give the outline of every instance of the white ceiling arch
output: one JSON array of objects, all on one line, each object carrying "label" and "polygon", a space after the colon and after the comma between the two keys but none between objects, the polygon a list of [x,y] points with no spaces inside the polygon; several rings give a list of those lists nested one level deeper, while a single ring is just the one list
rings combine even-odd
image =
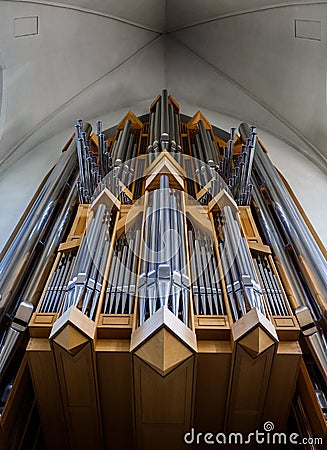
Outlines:
[{"label": "white ceiling arch", "polygon": [[26,3],[43,5],[57,7],[83,12],[87,14],[96,15],[112,19],[152,31],[161,33],[165,31],[166,3],[164,0],[139,0],[135,1],[127,0],[70,0],[66,1],[46,0],[8,0],[17,3]]},{"label": "white ceiling arch", "polygon": [[327,3],[327,0],[245,0],[218,0],[214,1],[208,0],[179,0],[178,3],[173,0],[167,0],[167,16],[169,19],[167,23],[166,31],[171,32],[201,24],[224,19],[231,17],[254,13],[260,11],[266,11],[274,9],[279,9],[297,6],[307,6]]},{"label": "white ceiling arch", "polygon": [[[162,34],[157,32],[103,15],[99,15],[59,6],[30,2],[0,1],[0,49],[5,65],[3,75],[4,97],[5,101],[2,117],[4,124],[0,148],[0,168],[3,170],[39,143],[73,124],[79,116],[89,117],[91,110],[98,114],[102,113],[106,105],[109,111],[116,107],[127,106],[130,101],[137,101],[155,96],[164,83],[164,48],[162,42]],[[15,18],[38,17],[38,34],[15,38],[14,31]],[[93,91],[95,105],[90,105]],[[153,81],[149,79],[152,72]],[[148,75],[143,74],[146,69]]]},{"label": "white ceiling arch", "polygon": [[[297,0],[182,0],[119,0],[74,0],[50,1],[10,0],[0,2],[0,53],[4,62],[3,79],[4,92],[0,120],[3,126],[0,149],[0,171],[46,139],[66,128],[81,115],[85,118],[92,117],[153,97],[165,86],[177,98],[251,122],[284,140],[313,162],[323,171],[327,171],[327,114],[326,91],[327,56],[327,1]],[[298,39],[294,36],[294,19],[320,23],[321,33],[320,40]],[[14,18],[38,16],[38,35],[16,38],[13,34]]]}]

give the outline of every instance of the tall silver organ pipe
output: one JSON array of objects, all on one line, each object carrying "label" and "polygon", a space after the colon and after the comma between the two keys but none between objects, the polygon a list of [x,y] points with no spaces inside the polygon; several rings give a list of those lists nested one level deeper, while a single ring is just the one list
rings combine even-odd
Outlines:
[{"label": "tall silver organ pipe", "polygon": [[131,124],[131,120],[126,120],[123,131],[122,132],[122,136],[120,141],[115,154],[113,156],[113,162],[115,166],[120,165],[125,158],[126,154],[126,151],[128,147],[128,143]]},{"label": "tall silver organ pipe", "polygon": [[184,220],[180,204],[179,193],[169,189],[169,179],[167,175],[160,175],[160,190],[153,191],[152,204],[146,207],[146,215],[143,244],[142,263],[138,286],[139,298],[139,322],[141,326],[146,319],[154,314],[156,310],[163,306],[167,307],[187,325],[189,321],[189,280],[186,263],[186,243],[184,238],[185,232]]},{"label": "tall silver organ pipe", "polygon": [[47,267],[46,273],[48,273],[55,257],[56,252],[65,235],[72,216],[74,204],[77,198],[76,186],[75,186],[78,176],[78,171],[75,176],[71,182],[71,186],[68,192],[64,203],[59,214],[56,218],[46,244],[37,265],[33,270],[33,275],[26,288],[23,295],[23,299],[34,304],[39,298],[40,293],[41,295],[40,289],[43,289],[43,284],[40,278],[44,279],[45,275],[44,271]]},{"label": "tall silver organ pipe", "polygon": [[161,134],[160,138],[161,144],[165,148],[168,144],[169,140],[172,136],[169,136],[169,117],[168,98],[168,94],[166,89],[165,88],[162,92],[161,101]]},{"label": "tall silver organ pipe", "polygon": [[235,200],[238,205],[249,205],[251,201],[253,186],[250,181],[252,170],[253,161],[257,134],[256,135],[255,127],[251,127],[249,137],[246,141],[246,145],[242,145],[241,154],[233,159],[235,135],[236,128],[231,128],[230,133],[230,138],[228,142],[228,146],[224,147],[224,155],[219,162],[218,169],[218,173],[225,181]]},{"label": "tall silver organ pipe", "polygon": [[152,115],[152,119],[154,123],[154,131],[153,137],[154,139],[153,144],[153,148],[156,152],[159,148],[159,142],[160,136],[159,138],[160,130],[160,117],[161,111],[160,104],[159,101],[156,105],[154,115],[153,117]]},{"label": "tall silver organ pipe", "polygon": [[[93,320],[96,310],[101,290],[105,266],[109,252],[110,240],[108,229],[110,216],[105,205],[101,203],[97,209],[89,228],[83,238],[70,278],[66,291],[64,303],[62,310],[64,312],[73,305],[79,308],[85,314]],[[61,306],[58,302],[57,312],[61,310]]]},{"label": "tall silver organ pipe", "polygon": [[0,378],[15,353],[15,349],[27,328],[28,322],[35,306],[40,297],[46,277],[49,273],[54,260],[59,245],[62,241],[66,232],[72,216],[74,204],[77,198],[76,186],[75,186],[78,175],[77,170],[74,177],[70,182],[70,187],[65,200],[53,222],[51,229],[36,265],[33,269],[30,277],[21,294],[17,294],[13,307],[13,319],[8,328],[5,329],[1,340],[3,342],[0,353]]},{"label": "tall silver organ pipe", "polygon": [[80,203],[91,203],[104,188],[108,188],[122,203],[132,203],[123,191],[123,186],[127,187],[131,184],[134,178],[135,160],[137,149],[137,133],[132,128],[132,120],[126,119],[123,130],[119,130],[112,146],[109,152],[108,143],[105,139],[101,121],[97,121],[98,155],[96,156],[91,149],[91,143],[87,138],[86,133],[81,131],[82,120],[79,120],[75,126],[75,133],[77,148],[80,177],[76,184]]},{"label": "tall silver organ pipe", "polygon": [[[54,261],[57,249],[62,241],[66,232],[72,216],[74,204],[77,198],[77,194],[75,184],[78,177],[77,171],[74,178],[71,182],[71,185],[65,201],[53,225],[45,246],[36,266],[33,269],[33,273],[19,301],[19,304],[13,320],[9,327],[5,332],[5,338],[0,353],[0,376],[12,357],[14,356],[14,347],[17,345],[19,338],[23,336],[23,333],[26,329],[33,309],[40,297],[46,277],[50,271],[51,266]],[[22,325],[23,317],[25,321],[25,326]]]},{"label": "tall silver organ pipe", "polygon": [[[75,167],[77,160],[76,145],[73,140],[69,147],[61,156],[57,164],[54,168],[16,235],[0,263],[0,321],[11,307],[15,299],[15,295],[22,279],[28,273],[37,245],[41,242],[53,219],[58,203]],[[91,125],[85,124],[85,132],[88,136],[91,131]]]},{"label": "tall silver organ pipe", "polygon": [[132,314],[134,306],[135,287],[136,283],[138,258],[141,232],[138,228],[133,234],[132,237],[128,243],[125,235],[117,240],[116,245],[116,251],[113,255],[108,276],[108,283],[103,310],[104,313],[115,314],[119,313],[124,314]]},{"label": "tall silver organ pipe", "polygon": [[[316,307],[327,322],[327,263],[323,255],[290,195],[266,153],[262,149],[261,145],[257,142],[255,147],[254,168],[261,183],[265,188],[280,224],[292,247],[300,263],[302,270],[302,274],[317,300]],[[244,140],[250,137],[250,127],[246,124],[242,124],[239,129]],[[310,277],[307,271],[310,270]]]},{"label": "tall silver organ pipe", "polygon": [[279,285],[268,257],[265,255],[261,255],[258,253],[254,255],[253,259],[262,289],[262,292],[266,300],[265,304],[269,315],[272,316],[287,316],[290,314],[290,310],[288,309],[283,296],[283,293]]},{"label": "tall silver organ pipe", "polygon": [[[263,231],[277,261],[278,267],[285,272],[287,279],[291,286],[292,292],[287,292],[292,301],[295,312],[307,343],[313,355],[319,369],[326,383],[327,383],[327,349],[326,342],[322,334],[320,329],[315,322],[312,314],[308,307],[310,305],[306,298],[306,294],[304,290],[298,275],[284,248],[283,242],[279,232],[274,225],[272,216],[265,202],[260,193],[259,187],[255,186],[253,195],[256,212]],[[319,321],[319,317],[315,319]]]},{"label": "tall silver organ pipe", "polygon": [[212,244],[204,233],[188,231],[189,244],[190,250],[190,259],[192,287],[192,292],[194,300],[195,314],[200,315],[217,315],[226,313],[223,300],[223,296],[220,277],[218,271],[218,265],[213,251]]},{"label": "tall silver organ pipe", "polygon": [[272,216],[258,188],[255,184],[253,193],[253,197],[255,209],[257,216],[268,243],[274,254],[278,268],[282,267],[292,288],[292,292],[287,295],[292,296],[293,292],[296,298],[292,301],[297,303],[301,306],[306,306],[307,304],[305,292],[295,269],[288,257],[284,247],[283,241],[279,231],[275,228]]},{"label": "tall silver organ pipe", "polygon": [[226,279],[226,287],[233,314],[234,320],[238,320],[242,316],[246,314],[251,308],[256,307],[262,314],[266,315],[262,299],[262,294],[252,258],[245,239],[241,234],[238,222],[234,217],[230,206],[227,205],[223,207],[223,216],[224,220],[223,233],[224,244],[220,244],[222,264],[223,269]]},{"label": "tall silver organ pipe", "polygon": [[205,128],[203,120],[199,120],[198,124],[199,126],[200,136],[202,144],[203,151],[206,156],[206,162],[209,166],[213,166],[217,161],[217,157],[216,152],[212,153],[212,148],[210,144],[207,132]]},{"label": "tall silver organ pipe", "polygon": [[174,105],[169,102],[168,93],[166,89],[163,89],[160,99],[156,104],[153,111],[150,115],[150,127],[148,152],[157,152],[165,149],[173,151],[181,151],[180,138],[180,133],[178,113],[174,109]]}]

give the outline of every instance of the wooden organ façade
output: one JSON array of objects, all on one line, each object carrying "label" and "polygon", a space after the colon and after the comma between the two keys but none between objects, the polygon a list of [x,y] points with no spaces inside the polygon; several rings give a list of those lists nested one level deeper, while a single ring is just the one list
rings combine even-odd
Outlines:
[{"label": "wooden organ fa\u00e7ade", "polygon": [[271,424],[274,430],[283,433],[296,432],[301,437],[326,439],[327,396],[326,329],[326,268],[325,251],[288,186],[270,162],[267,151],[253,127],[244,124],[227,132],[211,125],[200,111],[191,117],[181,114],[179,104],[165,90],[152,103],[149,114],[137,117],[130,110],[116,127],[104,130],[99,121],[93,134],[90,125],[79,121],[57,164],[42,183],[1,255],[0,307],[2,340],[0,353],[1,395],[0,442],[3,449],[160,449],[207,448],[204,439],[195,436],[191,444],[192,433],[238,433],[247,434]]}]

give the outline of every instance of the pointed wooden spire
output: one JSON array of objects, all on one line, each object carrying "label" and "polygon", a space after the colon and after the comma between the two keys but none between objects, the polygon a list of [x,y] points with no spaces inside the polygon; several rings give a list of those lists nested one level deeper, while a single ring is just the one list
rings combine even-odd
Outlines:
[{"label": "pointed wooden spire", "polygon": [[171,188],[184,189],[184,180],[186,176],[186,172],[176,161],[170,153],[165,150],[159,153],[159,155],[151,164],[147,169],[145,173],[146,180],[146,184],[145,188],[149,190],[158,188],[160,183],[159,180],[161,175],[164,174],[168,175],[169,179],[169,184]]},{"label": "pointed wooden spire", "polygon": [[201,119],[204,123],[205,129],[210,130],[212,128],[210,123],[207,119],[203,114],[202,112],[198,111],[187,123],[186,125],[187,129],[197,129],[198,127],[198,123]]},{"label": "pointed wooden spire", "polygon": [[127,114],[124,117],[119,123],[117,127],[118,130],[123,129],[126,121],[129,120],[131,121],[131,129],[141,129],[143,128],[143,124],[133,112],[134,111],[129,110]]}]

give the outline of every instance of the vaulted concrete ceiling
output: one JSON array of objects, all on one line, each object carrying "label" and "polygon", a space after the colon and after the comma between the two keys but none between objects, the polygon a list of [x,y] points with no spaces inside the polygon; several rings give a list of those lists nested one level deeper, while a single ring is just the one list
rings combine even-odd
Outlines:
[{"label": "vaulted concrete ceiling", "polygon": [[323,171],[327,171],[327,114],[326,91],[327,55],[327,1],[237,0],[109,0],[11,1],[0,1],[0,171],[47,138],[73,125],[77,118],[92,119],[106,112],[126,107],[139,101],[154,98],[165,86],[182,104],[183,100],[201,107],[225,113],[256,125],[281,138],[310,159]]}]

